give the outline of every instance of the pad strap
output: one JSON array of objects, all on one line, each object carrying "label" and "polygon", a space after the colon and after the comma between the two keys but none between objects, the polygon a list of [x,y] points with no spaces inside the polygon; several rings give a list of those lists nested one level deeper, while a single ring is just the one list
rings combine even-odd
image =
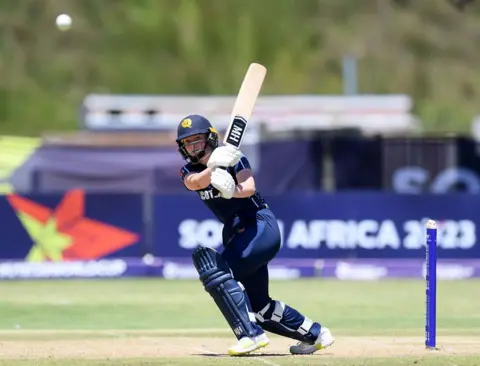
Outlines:
[{"label": "pad strap", "polygon": [[298,340],[313,345],[320,332],[320,325],[307,318],[294,309],[282,302],[273,300],[262,309],[256,313],[256,317],[264,330],[283,336]]}]

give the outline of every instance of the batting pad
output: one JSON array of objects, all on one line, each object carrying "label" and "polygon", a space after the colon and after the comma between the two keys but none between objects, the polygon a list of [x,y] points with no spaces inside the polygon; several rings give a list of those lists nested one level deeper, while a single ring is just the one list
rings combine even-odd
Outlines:
[{"label": "batting pad", "polygon": [[199,247],[193,252],[192,256],[194,265],[200,276],[200,280],[203,284],[205,289],[212,297],[238,339],[246,336],[251,337],[257,336],[264,331],[256,324],[255,316],[248,307],[248,299],[246,294],[238,282],[234,279],[228,264],[215,250],[207,247]]}]

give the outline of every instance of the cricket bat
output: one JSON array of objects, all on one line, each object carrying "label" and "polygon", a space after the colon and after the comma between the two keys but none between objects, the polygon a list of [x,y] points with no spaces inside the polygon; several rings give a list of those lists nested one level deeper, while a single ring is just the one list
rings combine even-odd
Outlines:
[{"label": "cricket bat", "polygon": [[256,101],[258,97],[267,72],[266,67],[257,63],[252,63],[249,67],[242,83],[233,108],[231,116],[231,120],[223,140],[224,144],[230,145],[234,147],[239,148],[241,144],[248,122],[253,112]]}]

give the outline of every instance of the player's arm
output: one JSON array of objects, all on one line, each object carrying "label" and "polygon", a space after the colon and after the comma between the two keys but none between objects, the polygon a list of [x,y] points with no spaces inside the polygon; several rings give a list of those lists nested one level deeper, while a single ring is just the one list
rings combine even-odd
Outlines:
[{"label": "player's arm", "polygon": [[233,197],[236,198],[244,198],[252,196],[256,191],[255,180],[253,176],[253,172],[249,169],[243,169],[236,174],[237,183]]},{"label": "player's arm", "polygon": [[242,156],[238,163],[233,167],[237,183],[233,197],[236,198],[246,198],[252,196],[256,191],[255,178],[254,180],[252,169],[248,160],[245,156]]},{"label": "player's arm", "polygon": [[208,168],[200,172],[196,171],[191,166],[187,165],[182,167],[180,174],[182,180],[185,186],[189,190],[194,191],[203,189],[209,186],[211,181],[211,169]]},{"label": "player's arm", "polygon": [[209,186],[211,181],[211,169],[207,168],[201,172],[188,172],[184,177],[184,183],[187,189],[194,191],[203,189]]}]

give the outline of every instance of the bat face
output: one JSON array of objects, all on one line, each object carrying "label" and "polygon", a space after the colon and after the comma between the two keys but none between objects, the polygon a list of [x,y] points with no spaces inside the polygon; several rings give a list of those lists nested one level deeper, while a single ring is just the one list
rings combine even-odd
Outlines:
[{"label": "bat face", "polygon": [[224,138],[223,143],[239,148],[241,144],[247,125],[252,113],[263,83],[267,71],[264,66],[256,63],[252,63],[247,71],[237,97],[232,113],[231,121]]}]

